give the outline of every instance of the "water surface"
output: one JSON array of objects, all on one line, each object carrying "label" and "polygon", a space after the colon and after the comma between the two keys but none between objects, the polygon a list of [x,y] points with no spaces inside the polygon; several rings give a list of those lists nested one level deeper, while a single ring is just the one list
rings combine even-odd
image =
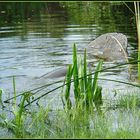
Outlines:
[{"label": "water surface", "polygon": [[[82,55],[85,47],[93,40],[99,36],[105,33],[112,32],[118,32],[122,33],[127,36],[128,40],[128,48],[127,48],[129,60],[133,60],[137,58],[137,51],[136,28],[133,20],[134,17],[127,7],[123,4],[104,2],[104,4],[95,2],[55,3],[47,3],[11,3],[1,3],[0,10],[1,21],[0,24],[0,88],[2,88],[5,94],[4,98],[14,95],[13,94],[12,77],[15,76],[17,93],[38,87],[56,80],[58,79],[46,79],[45,76],[41,77],[41,76],[54,70],[68,65],[72,63],[72,49],[73,43],[76,43],[79,55]],[[126,81],[130,81],[130,75],[128,72],[128,67],[119,68],[113,69],[105,73],[101,74],[104,78],[109,78],[121,80]],[[125,90],[131,88],[121,84],[110,82],[100,81],[100,83],[103,87],[105,91],[109,90],[108,95],[115,89],[120,90]],[[90,65],[93,70],[97,64],[97,59],[93,58],[88,58],[88,62],[90,62]],[[57,84],[40,92],[38,95],[42,94],[51,89],[57,87]],[[104,62],[104,67],[108,67],[115,64],[112,62]],[[132,73],[134,79],[137,73],[137,69],[134,65]],[[57,91],[53,93],[55,95],[61,91]],[[53,98],[48,96],[44,100]],[[10,7],[8,10],[8,6]]]}]

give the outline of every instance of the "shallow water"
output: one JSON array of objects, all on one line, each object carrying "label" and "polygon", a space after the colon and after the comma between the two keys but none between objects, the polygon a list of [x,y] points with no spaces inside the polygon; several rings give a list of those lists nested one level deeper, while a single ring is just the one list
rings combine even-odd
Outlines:
[{"label": "shallow water", "polygon": [[[136,31],[135,25],[132,24],[131,20],[133,16],[130,12],[124,5],[110,4],[106,2],[103,7],[102,3],[89,2],[85,4],[83,3],[78,5],[74,3],[69,6],[61,6],[56,4],[55,10],[51,4],[46,8],[42,2],[39,7],[34,7],[25,13],[24,8],[22,12],[24,16],[22,17],[19,11],[17,10],[18,15],[11,13],[11,21],[9,22],[9,18],[6,10],[1,9],[2,21],[0,25],[0,88],[5,92],[4,98],[13,96],[13,92],[12,77],[15,76],[17,93],[38,87],[47,84],[58,79],[46,79],[46,76],[41,77],[41,76],[54,70],[62,67],[72,63],[72,49],[73,43],[76,43],[78,51],[78,54],[83,54],[84,49],[90,42],[100,35],[110,32],[120,32],[126,35],[128,39],[128,48],[127,48],[129,59],[135,59],[137,54]],[[115,79],[117,80],[130,81],[130,75],[128,72],[128,67],[121,68],[117,68],[101,74],[102,77]],[[110,82],[100,81],[101,85],[103,86],[104,90],[111,89],[125,89],[129,87],[118,83]],[[93,70],[97,64],[97,59],[93,58],[88,58],[88,62],[90,62],[90,65]],[[42,94],[51,89],[56,87],[58,85],[54,85],[51,87],[49,87],[43,91],[41,91],[38,95]],[[108,67],[114,65],[114,62],[104,62],[104,67]],[[137,74],[136,69],[134,65],[132,74],[134,78]],[[114,8],[120,9],[114,14]],[[53,93],[55,95],[61,91],[57,91]],[[46,96],[45,100],[50,97]],[[96,10],[101,8],[101,10]],[[128,14],[126,17],[126,13]]]}]

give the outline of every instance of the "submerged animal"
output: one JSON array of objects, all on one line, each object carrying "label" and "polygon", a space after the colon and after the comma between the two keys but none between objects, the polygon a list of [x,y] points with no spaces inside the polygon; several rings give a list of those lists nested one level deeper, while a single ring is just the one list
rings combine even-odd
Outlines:
[{"label": "submerged animal", "polygon": [[87,46],[87,51],[89,55],[95,56],[95,57],[104,59],[106,61],[127,61],[127,50],[126,52],[127,44],[127,37],[121,33],[107,33],[105,34],[104,34],[96,38],[96,39],[89,43],[88,48]]},{"label": "submerged animal", "polygon": [[65,76],[67,71],[67,67],[64,67],[60,68],[56,70],[52,71],[49,73],[42,75],[40,78],[45,76],[45,78],[57,78],[64,77]]},{"label": "submerged animal", "polygon": [[[87,47],[87,54],[90,56],[93,56],[97,58],[101,58],[105,60],[106,61],[121,61],[126,62],[127,60],[127,50],[126,52],[127,46],[127,37],[121,33],[106,33],[96,38],[96,39],[89,43],[89,45]],[[57,70],[52,72],[48,74],[43,75],[43,78],[45,75],[45,78],[55,78],[64,77],[66,74],[67,68],[65,67],[58,69]],[[89,57],[91,58],[93,57]]]}]

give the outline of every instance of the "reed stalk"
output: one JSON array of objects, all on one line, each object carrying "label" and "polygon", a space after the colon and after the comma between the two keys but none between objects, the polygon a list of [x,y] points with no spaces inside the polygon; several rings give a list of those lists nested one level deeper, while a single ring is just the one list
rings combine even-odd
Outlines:
[{"label": "reed stalk", "polygon": [[[85,48],[84,55],[84,59],[77,59],[77,53],[76,46],[74,43],[73,50],[73,64],[72,66],[70,65],[67,71],[66,78],[66,84],[67,82],[65,93],[65,108],[69,110],[72,106],[70,98],[70,90],[72,78],[73,75],[74,91],[73,89],[75,100],[76,109],[77,108],[82,109],[92,107],[94,106],[98,108],[101,105],[102,101],[102,94],[101,92],[102,88],[98,86],[98,76],[100,72],[99,72],[96,71],[100,71],[102,69],[102,65],[103,61],[101,59],[98,64],[95,71],[98,72],[93,76],[95,77],[93,78],[92,79],[92,75],[88,76],[89,73],[87,67],[86,49]],[[83,62],[85,63],[82,63]]]},{"label": "reed stalk", "polygon": [[[134,2],[135,13],[136,21],[137,32],[138,40],[138,61],[140,60],[140,5],[138,1],[136,2]],[[140,81],[140,62],[138,62],[138,78],[139,83]]]}]

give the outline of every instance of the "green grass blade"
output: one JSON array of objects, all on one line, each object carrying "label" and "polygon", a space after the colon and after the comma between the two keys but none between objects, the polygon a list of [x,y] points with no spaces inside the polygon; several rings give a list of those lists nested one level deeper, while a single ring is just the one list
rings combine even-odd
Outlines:
[{"label": "green grass blade", "polygon": [[16,99],[17,101],[16,94],[16,90],[15,77],[13,75],[13,84],[14,96],[14,111],[16,112],[17,107],[16,106]]},{"label": "green grass blade", "polygon": [[[99,72],[97,72],[97,74],[96,72],[94,76],[92,89],[94,92],[94,94],[97,87],[98,83],[97,84],[98,80],[97,82],[98,78],[98,76]],[[95,73],[96,71],[101,71],[103,62],[103,60],[100,60],[96,68],[96,69]]]},{"label": "green grass blade", "polygon": [[[87,86],[85,87],[85,92],[86,92],[86,105],[89,106],[90,103],[92,98],[92,75],[91,74],[88,75],[88,77],[87,77]],[[91,72],[90,72],[91,73]]]},{"label": "green grass blade", "polygon": [[69,65],[67,72],[66,79],[66,83],[68,83],[66,86],[65,99],[67,100],[69,98],[70,94],[71,80],[73,72],[72,73],[73,69],[72,71],[72,65]]},{"label": "green grass blade", "polygon": [[[81,93],[84,93],[84,73],[83,69],[84,67],[82,61],[83,61],[81,57],[80,58],[79,72],[79,79],[80,77],[79,82],[79,88]],[[83,78],[80,78],[81,77]]]},{"label": "green grass blade", "polygon": [[69,65],[66,76],[66,83],[68,83],[66,86],[65,96],[66,104],[65,104],[67,109],[71,109],[71,105],[70,94],[71,83],[71,79],[73,74],[73,69],[72,65]]},{"label": "green grass blade", "polygon": [[102,87],[98,86],[96,90],[96,94],[95,94],[93,99],[94,103],[97,108],[103,103],[102,100]]},{"label": "green grass blade", "polygon": [[0,90],[0,106],[4,107],[2,97],[2,93],[3,93],[1,88]]},{"label": "green grass blade", "polygon": [[84,78],[85,88],[86,90],[87,84],[87,63],[86,58],[87,60],[86,55],[86,48],[84,51]]},{"label": "green grass blade", "polygon": [[73,65],[74,69],[73,73],[74,83],[74,91],[75,99],[78,99],[79,94],[78,96],[79,92],[79,85],[78,72],[77,58],[77,55],[76,46],[74,43],[73,50]]},{"label": "green grass blade", "polygon": [[[101,91],[102,93],[102,88],[98,86],[98,78],[99,72],[98,72],[96,73],[95,73],[93,81],[93,85],[92,90],[93,90],[92,95],[92,99],[94,103],[97,108],[101,105],[102,101],[102,95]],[[103,60],[100,60],[96,68],[96,71],[100,71],[102,68]]]},{"label": "green grass blade", "polygon": [[[138,21],[138,28],[137,26],[138,30],[137,28],[138,36],[138,62],[139,60],[138,65],[138,79],[140,83],[140,18]],[[139,12],[140,12],[140,11],[139,10]]]}]

